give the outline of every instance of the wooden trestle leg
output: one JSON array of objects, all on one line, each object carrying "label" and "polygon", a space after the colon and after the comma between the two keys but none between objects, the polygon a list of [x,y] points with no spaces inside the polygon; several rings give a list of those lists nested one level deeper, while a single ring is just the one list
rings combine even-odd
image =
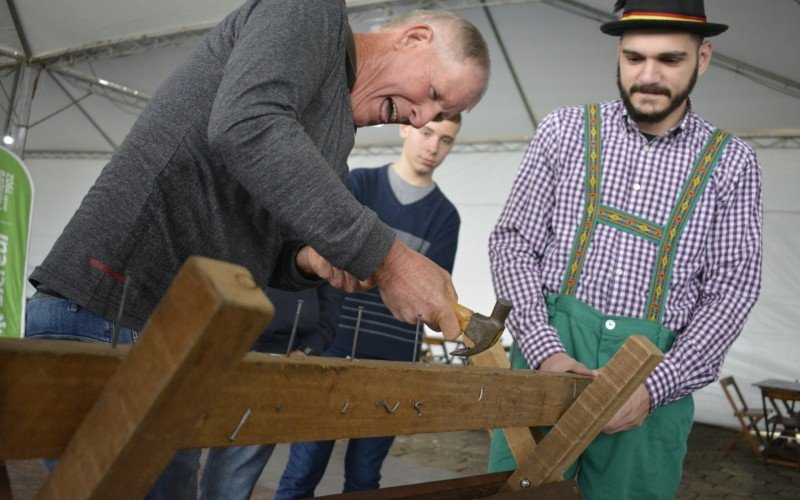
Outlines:
[{"label": "wooden trestle leg", "polygon": [[559,481],[570,466],[586,448],[663,358],[663,353],[643,336],[633,336],[627,340],[595,379],[561,417],[535,449],[531,450],[522,460],[518,460],[518,468],[510,477],[501,491],[518,490],[548,482]]}]

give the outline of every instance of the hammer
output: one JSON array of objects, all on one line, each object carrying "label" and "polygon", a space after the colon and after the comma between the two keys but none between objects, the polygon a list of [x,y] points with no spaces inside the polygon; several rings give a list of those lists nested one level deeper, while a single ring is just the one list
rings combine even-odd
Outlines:
[{"label": "hammer", "polygon": [[499,339],[503,331],[505,321],[513,306],[511,302],[502,298],[498,298],[490,316],[484,316],[454,302],[453,307],[459,322],[459,326],[464,336],[473,342],[474,346],[455,350],[449,354],[456,356],[471,356],[482,352],[493,346]]}]

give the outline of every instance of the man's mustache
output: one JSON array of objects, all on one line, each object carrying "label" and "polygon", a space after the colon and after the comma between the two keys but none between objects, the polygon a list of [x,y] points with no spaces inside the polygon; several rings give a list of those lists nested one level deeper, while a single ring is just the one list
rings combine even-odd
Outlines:
[{"label": "man's mustache", "polygon": [[653,84],[647,85],[633,85],[630,89],[630,96],[637,92],[652,94],[660,94],[671,98],[671,94],[670,89]]}]

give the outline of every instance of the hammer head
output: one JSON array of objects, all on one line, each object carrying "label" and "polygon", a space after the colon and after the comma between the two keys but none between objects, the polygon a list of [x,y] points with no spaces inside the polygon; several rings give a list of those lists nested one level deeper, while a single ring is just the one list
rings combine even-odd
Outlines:
[{"label": "hammer head", "polygon": [[474,346],[455,350],[451,352],[451,355],[458,356],[471,356],[477,354],[486,350],[493,346],[499,339],[504,329],[504,324],[513,306],[511,302],[502,298],[498,298],[490,316],[486,316],[478,313],[473,313],[463,334],[474,343]]}]

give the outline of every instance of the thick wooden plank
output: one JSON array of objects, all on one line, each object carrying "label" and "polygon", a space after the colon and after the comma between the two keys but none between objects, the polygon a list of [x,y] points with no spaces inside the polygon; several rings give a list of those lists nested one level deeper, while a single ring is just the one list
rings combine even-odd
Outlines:
[{"label": "thick wooden plank", "polygon": [[[219,446],[420,433],[491,428],[497,426],[519,426],[552,425],[573,401],[573,389],[579,394],[591,380],[569,374],[540,374],[518,370],[485,369],[452,365],[433,365],[361,360],[355,362],[334,358],[286,359],[249,352],[214,400],[196,434],[183,441],[183,447]],[[126,350],[85,343],[48,341],[0,340],[0,458],[28,458],[60,455],[69,438],[78,426],[125,355]],[[229,439],[249,408],[250,413],[234,442]],[[397,410],[393,414],[375,401],[385,401],[390,409],[400,400]],[[421,416],[413,404],[421,401]]]},{"label": "thick wooden plank", "polygon": [[523,490],[507,491],[486,497],[487,499],[496,500],[520,500],[524,499],[539,500],[581,500],[584,498],[575,480],[566,480],[538,485]]},{"label": "thick wooden plank", "polygon": [[510,475],[511,471],[502,472],[423,483],[343,494],[332,495],[319,497],[330,500],[338,499],[345,500],[398,500],[403,499],[426,500],[455,500],[481,498],[487,498],[495,500],[534,499],[549,500],[579,500],[583,498],[575,481],[571,480],[545,484],[529,488],[523,491],[497,492],[503,485]]},{"label": "thick wooden plank", "polygon": [[[521,460],[536,447],[536,443],[528,427],[510,427],[503,430],[510,449],[517,462]],[[469,358],[469,363],[474,366],[492,368],[510,369],[510,361],[508,355],[505,350],[499,342],[487,350]]]},{"label": "thick wooden plank", "polygon": [[334,358],[287,359],[252,355],[235,375],[234,379],[213,409],[196,437],[195,442],[222,446],[233,444],[227,441],[233,427],[249,408],[251,413],[234,444],[247,444],[377,436],[491,428],[498,422],[516,425],[540,425],[530,423],[544,420],[555,422],[571,401],[573,379],[563,375],[540,377],[527,373],[510,374],[508,370],[492,370],[450,365],[429,365],[417,363],[361,360],[355,362]]},{"label": "thick wooden plank", "polygon": [[115,350],[106,345],[84,342],[0,339],[0,458],[6,459],[21,458],[53,457],[61,455],[70,438],[99,397],[103,389],[129,351],[129,346],[118,346]]},{"label": "thick wooden plank", "polygon": [[518,468],[510,477],[502,491],[519,490],[524,479],[533,487],[547,482],[560,481],[568,468],[579,456],[663,358],[663,353],[643,336],[634,336],[628,339],[595,379],[578,398],[533,451],[525,458],[518,462]]},{"label": "thick wooden plank", "polygon": [[245,268],[194,256],[186,262],[143,330],[142,337],[111,377],[104,390],[71,439],[58,464],[36,497],[41,499],[140,498],[146,494],[174,453],[199,422],[204,408],[272,317],[273,308]]}]

